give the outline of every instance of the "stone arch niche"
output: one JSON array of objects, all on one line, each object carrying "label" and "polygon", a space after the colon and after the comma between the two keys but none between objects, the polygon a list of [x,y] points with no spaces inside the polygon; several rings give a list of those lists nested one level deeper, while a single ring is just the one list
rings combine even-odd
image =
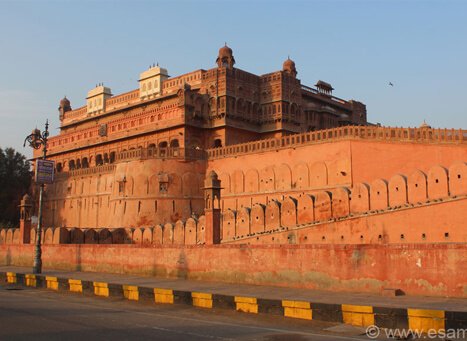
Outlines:
[{"label": "stone arch niche", "polygon": [[5,243],[8,244],[12,244],[13,242],[13,232],[14,232],[12,228],[9,228],[6,233]]},{"label": "stone arch niche", "polygon": [[328,173],[326,164],[323,162],[318,162],[311,165],[310,166],[310,187],[313,188],[319,188],[327,186],[328,182]]},{"label": "stone arch niche", "polygon": [[297,222],[299,225],[304,224],[311,223],[315,221],[314,210],[314,200],[315,200],[314,196],[307,194],[303,194],[301,195],[300,195],[297,201]]},{"label": "stone arch niche", "polygon": [[45,231],[44,240],[44,244],[53,244],[53,237],[54,229],[50,227],[51,228],[46,228]]},{"label": "stone arch niche", "polygon": [[267,204],[265,212],[265,231],[269,231],[280,228],[281,219],[281,215],[280,213],[281,209],[281,205],[278,201],[274,200],[272,200]]},{"label": "stone arch niche", "polygon": [[78,228],[72,228],[70,231],[70,242],[73,244],[83,244],[85,239],[84,238],[84,234],[82,230]]},{"label": "stone arch niche", "polygon": [[257,170],[255,169],[250,169],[246,172],[245,177],[245,192],[250,193],[259,191],[259,174]]},{"label": "stone arch niche", "polygon": [[348,216],[350,213],[350,192],[348,188],[344,187],[333,189],[332,194],[332,216],[336,218]]},{"label": "stone arch niche", "polygon": [[381,179],[377,179],[371,183],[370,188],[370,210],[383,210],[388,208],[388,188],[386,180]]},{"label": "stone arch niche", "polygon": [[192,218],[188,218],[185,225],[185,244],[188,245],[196,245],[196,230],[197,226],[196,220]]},{"label": "stone arch niche", "polygon": [[314,212],[316,221],[325,221],[329,220],[332,216],[332,193],[327,191],[320,191],[314,194],[315,199],[314,204]]},{"label": "stone arch niche", "polygon": [[159,225],[159,224],[155,226],[153,230],[152,240],[152,244],[161,245],[163,241],[163,229],[162,225]]},{"label": "stone arch niche", "polygon": [[261,204],[257,203],[252,206],[250,214],[251,222],[251,233],[265,232],[265,206]]},{"label": "stone arch niche", "polygon": [[142,243],[146,245],[152,243],[153,233],[153,229],[148,227],[146,228],[142,228],[143,232],[142,239]]},{"label": "stone arch niche", "polygon": [[370,210],[370,188],[368,184],[364,183],[358,183],[354,185],[351,191],[350,212],[355,213],[361,213],[366,212]]},{"label": "stone arch niche", "polygon": [[54,231],[53,240],[53,244],[68,244],[70,241],[69,230],[63,227],[59,227],[61,228],[56,228]]},{"label": "stone arch niche", "polygon": [[125,229],[121,228],[115,228],[110,231],[112,236],[112,244],[123,244],[125,240],[126,236],[126,232]]},{"label": "stone arch niche", "polygon": [[269,166],[260,170],[259,175],[259,188],[261,192],[270,191],[274,191],[275,187],[275,175],[273,166]]},{"label": "stone arch niche", "polygon": [[99,244],[112,244],[112,235],[109,230],[110,229],[104,228],[98,232],[98,236]]},{"label": "stone arch niche", "polygon": [[235,235],[238,237],[245,237],[250,234],[250,209],[245,207],[243,207],[238,210],[236,220],[236,230]]},{"label": "stone arch niche", "polygon": [[183,221],[179,220],[175,223],[174,230],[173,244],[178,245],[184,245],[185,243],[185,227]]},{"label": "stone arch niche", "polygon": [[[0,229],[0,244],[2,244],[6,242],[6,229]],[[33,242],[31,239],[31,243]]]},{"label": "stone arch niche", "polygon": [[348,159],[344,158],[338,158],[331,161],[327,164],[328,176],[328,185],[346,185],[351,183],[350,169],[351,169],[350,163]]},{"label": "stone arch niche", "polygon": [[302,163],[297,164],[293,167],[292,174],[292,188],[297,189],[304,189],[309,187],[309,169],[306,163],[302,162]]},{"label": "stone arch niche", "polygon": [[222,240],[229,240],[233,239],[234,236],[235,238],[235,226],[236,220],[235,213],[232,209],[228,209],[222,212]]},{"label": "stone arch niche", "polygon": [[135,228],[132,235],[132,240],[133,244],[142,244],[143,238],[143,229],[141,228]]},{"label": "stone arch niche", "polygon": [[20,244],[20,230],[19,228],[15,228],[14,230],[13,228],[13,236],[12,243],[15,244]]},{"label": "stone arch niche", "polygon": [[443,166],[438,165],[431,168],[428,173],[427,182],[427,190],[429,199],[433,199],[444,198],[449,196],[448,178],[448,172]]},{"label": "stone arch niche", "polygon": [[173,244],[173,237],[174,227],[171,223],[167,223],[163,226],[163,230],[162,243],[165,245],[169,245]]},{"label": "stone arch niche", "polygon": [[427,198],[427,179],[426,174],[419,170],[416,170],[410,174],[407,180],[408,194],[408,203],[422,203],[426,202]]},{"label": "stone arch niche", "polygon": [[290,167],[286,164],[282,164],[278,166],[277,166],[275,170],[275,180],[276,178],[275,184],[276,190],[283,191],[290,190],[291,188],[292,179],[292,175]]},{"label": "stone arch niche", "polygon": [[230,175],[226,173],[221,173],[218,178],[221,182],[222,186],[222,195],[230,194],[231,192],[231,188]]},{"label": "stone arch niche", "polygon": [[388,186],[388,192],[389,206],[394,207],[404,205],[407,203],[407,180],[405,176],[399,174],[392,176],[389,181]]},{"label": "stone arch niche", "polygon": [[94,229],[90,228],[88,229],[86,229],[84,233],[84,243],[87,244],[98,244],[99,238],[98,234]]},{"label": "stone arch niche", "polygon": [[281,221],[281,226],[291,227],[297,225],[297,200],[291,197],[287,197],[282,201],[281,206],[281,215],[280,213]]},{"label": "stone arch niche", "polygon": [[149,194],[158,194],[159,192],[159,179],[158,174],[154,174],[150,176],[148,180],[149,182]]},{"label": "stone arch niche", "polygon": [[197,223],[196,242],[198,244],[205,244],[205,235],[206,219],[204,215],[202,216],[200,216]]},{"label": "stone arch niche", "polygon": [[459,162],[454,164],[449,167],[449,186],[451,196],[463,195],[467,194],[467,164],[463,162]]},{"label": "stone arch niche", "polygon": [[235,170],[232,175],[231,180],[231,189],[232,193],[237,193],[235,194],[243,193],[244,191],[244,175],[242,171],[240,170]]}]

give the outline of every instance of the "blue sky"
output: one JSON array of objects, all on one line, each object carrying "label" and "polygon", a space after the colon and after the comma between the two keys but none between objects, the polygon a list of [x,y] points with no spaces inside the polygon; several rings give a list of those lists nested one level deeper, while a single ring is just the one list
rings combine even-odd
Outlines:
[{"label": "blue sky", "polygon": [[50,121],[52,134],[57,135],[59,124],[57,107],[60,99],[66,94],[74,109],[84,105],[87,92],[101,81],[116,94],[138,88],[138,75],[154,62],[158,62],[174,76],[202,68],[207,69],[213,67],[219,48],[226,42],[233,49],[237,67],[258,74],[279,70],[288,55],[296,62],[299,77],[304,85],[313,85],[320,79],[331,83],[335,87],[334,95],[346,99],[355,99],[366,103],[369,121],[391,126],[418,126],[425,120],[434,127],[467,128],[467,1],[181,1],[0,1],[0,147],[11,146],[28,155],[32,154],[21,143],[34,126],[42,127],[47,117]]}]

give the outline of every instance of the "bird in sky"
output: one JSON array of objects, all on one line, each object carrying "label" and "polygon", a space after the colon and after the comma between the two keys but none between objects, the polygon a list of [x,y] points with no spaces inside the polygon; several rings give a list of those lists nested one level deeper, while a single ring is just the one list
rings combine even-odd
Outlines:
[{"label": "bird in sky", "polygon": [[392,82],[389,82],[390,87],[391,86],[394,86]]}]

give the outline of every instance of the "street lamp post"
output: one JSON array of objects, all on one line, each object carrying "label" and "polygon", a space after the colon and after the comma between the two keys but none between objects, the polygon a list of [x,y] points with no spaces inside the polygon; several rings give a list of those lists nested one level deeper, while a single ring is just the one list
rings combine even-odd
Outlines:
[{"label": "street lamp post", "polygon": [[[42,271],[42,261],[41,257],[42,253],[41,248],[41,241],[42,219],[42,211],[43,199],[44,183],[40,183],[39,203],[38,216],[38,222],[36,232],[36,237],[34,254],[33,273],[36,274],[40,274]],[[49,135],[48,128],[49,124],[47,119],[45,126],[45,130],[41,133],[40,129],[34,129],[32,133],[26,137],[23,147],[28,143],[31,147],[35,149],[39,149],[43,146],[43,154],[42,159],[46,161],[47,151],[47,140]]]}]

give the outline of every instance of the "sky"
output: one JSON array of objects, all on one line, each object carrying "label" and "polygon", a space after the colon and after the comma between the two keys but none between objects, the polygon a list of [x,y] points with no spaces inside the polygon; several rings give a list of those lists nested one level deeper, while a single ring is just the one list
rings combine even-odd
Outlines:
[{"label": "sky", "polygon": [[101,82],[116,94],[136,89],[140,73],[156,62],[175,76],[196,70],[214,68],[218,50],[226,42],[233,50],[237,67],[257,75],[279,70],[288,56],[295,61],[301,83],[312,87],[319,79],[331,83],[336,97],[362,101],[367,105],[368,121],[382,125],[410,127],[419,126],[424,120],[433,127],[467,129],[467,24],[467,1],[377,1],[336,1],[267,1],[263,0],[237,1],[88,1],[10,1],[0,0],[0,148],[12,147],[28,156],[32,154],[28,147],[22,148],[24,138],[36,127],[42,129],[46,120],[50,122],[51,136],[59,133],[58,101],[66,95],[74,109],[83,106],[88,91]]}]

